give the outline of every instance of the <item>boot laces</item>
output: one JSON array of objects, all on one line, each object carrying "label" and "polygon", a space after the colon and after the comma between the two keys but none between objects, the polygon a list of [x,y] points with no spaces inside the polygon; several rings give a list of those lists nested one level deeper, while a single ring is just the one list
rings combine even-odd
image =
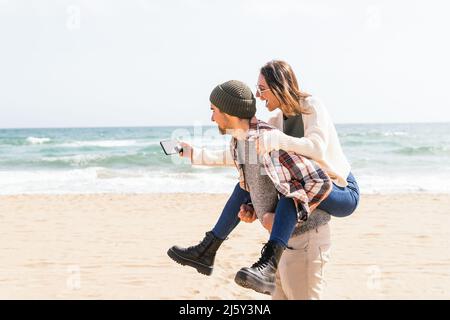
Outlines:
[{"label": "boot laces", "polygon": [[267,257],[269,256],[265,254],[267,249],[268,243],[266,243],[261,250],[261,256],[258,261],[251,266],[251,268],[254,268],[261,269],[267,266],[270,261],[271,260]]},{"label": "boot laces", "polygon": [[208,235],[207,235],[196,245],[194,245],[187,248],[189,250],[193,250],[200,247],[201,248],[203,249],[206,248],[208,240]]}]

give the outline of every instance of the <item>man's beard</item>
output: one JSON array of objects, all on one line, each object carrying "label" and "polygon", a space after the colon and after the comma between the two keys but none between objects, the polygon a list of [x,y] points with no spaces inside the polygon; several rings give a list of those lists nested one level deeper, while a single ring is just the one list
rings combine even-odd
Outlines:
[{"label": "man's beard", "polygon": [[218,126],[218,129],[221,135],[225,135],[226,133],[226,129],[222,128],[223,127]]}]

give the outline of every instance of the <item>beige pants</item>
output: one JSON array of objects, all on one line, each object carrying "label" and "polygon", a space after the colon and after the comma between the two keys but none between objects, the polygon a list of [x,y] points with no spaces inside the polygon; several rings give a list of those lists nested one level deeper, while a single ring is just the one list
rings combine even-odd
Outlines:
[{"label": "beige pants", "polygon": [[288,246],[293,249],[286,248],[280,260],[276,276],[276,288],[272,296],[273,300],[301,300],[320,299],[323,291],[324,283],[324,266],[329,261],[330,247],[330,228],[328,223],[318,228],[311,230],[305,233],[294,237],[289,240]]}]

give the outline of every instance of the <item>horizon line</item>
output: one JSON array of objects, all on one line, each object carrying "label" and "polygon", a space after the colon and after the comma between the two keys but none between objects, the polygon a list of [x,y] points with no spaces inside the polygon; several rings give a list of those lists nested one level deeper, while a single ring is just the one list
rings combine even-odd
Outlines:
[{"label": "horizon line", "polygon": [[[194,127],[196,124],[174,124],[172,125],[128,125],[120,126],[116,125],[106,126],[78,126],[60,127],[56,126],[54,127],[0,127],[0,130],[10,130],[33,129],[85,129],[108,128],[152,128],[175,127]],[[450,121],[436,121],[424,122],[419,122],[338,122],[334,125],[368,125],[403,124],[443,124],[450,123]],[[216,125],[212,124],[210,125],[202,125],[208,127],[215,127]]]}]

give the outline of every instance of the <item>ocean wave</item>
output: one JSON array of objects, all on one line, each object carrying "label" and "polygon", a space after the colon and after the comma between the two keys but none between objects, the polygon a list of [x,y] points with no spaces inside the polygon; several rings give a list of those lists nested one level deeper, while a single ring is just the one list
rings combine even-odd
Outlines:
[{"label": "ocean wave", "polygon": [[402,145],[402,143],[397,141],[391,140],[382,139],[370,140],[358,139],[350,138],[346,137],[348,138],[342,138],[341,140],[342,146],[346,147],[365,146],[376,146],[389,147],[387,146],[393,147],[397,147]]},{"label": "ocean wave", "polygon": [[132,171],[122,171],[114,170],[103,168],[97,168],[96,171],[96,177],[99,179],[105,179],[126,178],[136,178],[143,177],[142,173],[138,171],[130,172]]},{"label": "ocean wave", "polygon": [[[170,180],[174,180],[179,179],[180,181],[185,180],[195,180],[201,178],[203,179],[211,176],[211,173],[205,173],[200,170],[181,171],[174,172],[173,168],[165,171],[164,170],[160,170],[130,169],[119,169],[117,170],[100,167],[96,169],[96,177],[99,179],[132,179],[136,178],[151,179],[156,177],[165,178]],[[235,171],[230,169],[224,170],[219,168],[209,167],[209,170],[213,172],[217,177],[226,178],[237,178]]]},{"label": "ocean wave", "polygon": [[75,141],[58,145],[61,147],[73,147],[77,148],[82,147],[100,147],[107,148],[122,147],[133,146],[137,144],[136,140],[95,140],[93,141]]},{"label": "ocean wave", "polygon": [[179,167],[186,168],[188,160],[180,158],[176,155],[169,157],[163,154],[161,148],[156,146],[153,148],[148,148],[137,150],[133,152],[122,150],[118,152],[109,152],[87,151],[67,154],[67,151],[55,148],[46,149],[34,154],[30,154],[20,157],[16,155],[5,157],[0,157],[0,169],[15,169],[24,168],[47,169],[82,168],[96,167],[115,168],[156,168]]},{"label": "ocean wave", "polygon": [[421,146],[419,147],[405,147],[394,150],[393,153],[412,156],[426,155],[430,156],[431,155],[450,155],[450,149],[446,146]]},{"label": "ocean wave", "polygon": [[29,142],[25,140],[27,139],[21,138],[0,138],[0,146],[12,146],[17,147],[15,146],[29,145]]},{"label": "ocean wave", "polygon": [[43,157],[37,161],[42,162],[44,165],[49,164],[57,166],[65,165],[67,166],[84,168],[91,167],[109,167],[122,166],[126,167],[143,166],[158,166],[163,165],[167,162],[162,156],[148,153],[139,153],[137,154],[114,155],[108,154],[82,154],[62,156],[52,157]]},{"label": "ocean wave", "polygon": [[51,139],[49,138],[40,138],[34,137],[30,136],[32,137],[27,137],[26,140],[28,143],[34,145],[47,143],[51,141]]},{"label": "ocean wave", "polygon": [[[164,193],[181,192],[204,193],[223,193],[230,194],[238,180],[236,170],[231,167],[229,171],[220,173],[190,172],[177,173],[169,170],[112,170],[100,167],[55,171],[44,170],[22,171],[0,171],[0,194],[31,194],[36,193],[40,194],[101,193]],[[440,172],[433,175],[424,175],[419,179],[415,179],[415,173],[394,175],[386,174],[364,174],[358,170],[354,172],[362,194],[385,193],[450,193],[450,184],[441,181],[450,181],[450,171]]]},{"label": "ocean wave", "polygon": [[383,135],[386,136],[407,136],[408,134],[407,132],[399,131],[396,131],[392,132],[384,132]]},{"label": "ocean wave", "polygon": [[107,171],[103,168],[89,168],[85,169],[76,169],[64,171],[37,171],[23,172],[0,171],[0,194],[65,194],[116,193],[173,193],[182,192],[205,193],[230,193],[237,182],[237,178],[232,175],[187,173],[181,176],[172,172],[134,171]]},{"label": "ocean wave", "polygon": [[409,135],[409,133],[404,131],[369,131],[365,132],[344,132],[339,133],[339,137],[346,138],[346,137],[369,138],[390,137],[404,137]]},{"label": "ocean wave", "polygon": [[[415,172],[400,174],[363,174],[356,171],[355,176],[358,182],[362,194],[378,194],[401,193],[450,193],[450,183],[443,183],[443,181],[450,181],[450,171],[443,171],[436,174],[422,174]],[[420,179],[416,178],[420,175]]]},{"label": "ocean wave", "polygon": [[57,165],[60,164],[68,164],[74,166],[83,167],[90,166],[90,165],[106,159],[107,155],[88,154],[86,155],[73,155],[69,156],[49,157],[44,157],[36,161],[45,163],[49,163]]}]

